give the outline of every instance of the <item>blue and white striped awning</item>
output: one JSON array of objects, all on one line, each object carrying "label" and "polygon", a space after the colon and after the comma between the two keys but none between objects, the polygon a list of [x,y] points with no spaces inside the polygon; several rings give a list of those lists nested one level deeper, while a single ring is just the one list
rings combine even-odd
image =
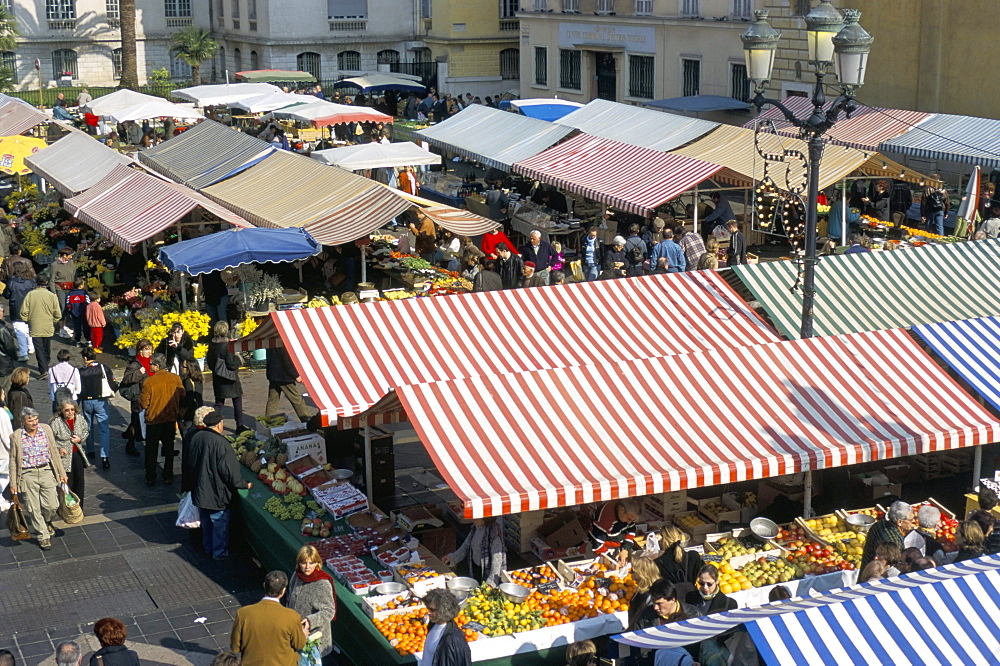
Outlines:
[{"label": "blue and white striped awning", "polygon": [[1000,168],[1000,120],[944,114],[937,114],[925,120],[915,127],[898,137],[881,143],[878,148],[879,153],[899,153],[921,158],[979,165],[985,168]]},{"label": "blue and white striped awning", "polygon": [[274,154],[276,149],[266,142],[211,120],[205,120],[192,128],[154,147],[141,151],[138,156],[141,163],[155,171],[177,182],[197,190],[202,189],[238,174]]},{"label": "blue and white striped awning", "polygon": [[916,326],[912,329],[951,367],[985,399],[996,408],[1000,409],[1000,331],[1000,317],[985,317],[981,318]]},{"label": "blue and white striped awning", "polygon": [[676,647],[694,643],[744,624],[768,666],[864,665],[891,664],[902,666],[947,666],[1000,663],[1000,556],[990,556],[857,586],[808,599],[794,600],[728,612],[614,636],[620,643],[653,649]]}]

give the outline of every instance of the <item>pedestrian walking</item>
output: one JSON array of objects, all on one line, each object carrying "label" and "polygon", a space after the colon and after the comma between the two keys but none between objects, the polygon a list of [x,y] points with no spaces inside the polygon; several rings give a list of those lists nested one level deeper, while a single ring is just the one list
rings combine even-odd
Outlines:
[{"label": "pedestrian walking", "polygon": [[166,359],[166,367],[182,380],[185,392],[177,419],[182,428],[193,420],[193,411],[202,405],[203,380],[200,368],[194,356],[194,345],[192,337],[188,334],[180,323],[174,323],[168,336],[158,346],[155,352],[164,354]]},{"label": "pedestrian walking", "polygon": [[264,598],[256,604],[238,609],[231,634],[230,646],[233,651],[240,653],[242,666],[296,666],[299,662],[298,652],[305,646],[307,635],[296,612],[281,605],[281,599],[285,594],[288,583],[287,575],[281,571],[271,571],[264,578]]},{"label": "pedestrian walking", "polygon": [[85,366],[79,372],[81,388],[79,396],[82,417],[89,427],[89,436],[87,440],[86,453],[95,464],[99,456],[103,469],[110,469],[110,447],[109,400],[119,388],[109,367],[97,361],[97,349],[87,348],[82,351]]},{"label": "pedestrian walking", "polygon": [[323,570],[323,560],[315,546],[308,544],[298,550],[295,572],[289,583],[288,590],[287,606],[297,612],[302,619],[302,625],[307,634],[316,631],[321,631],[322,635],[319,642],[320,655],[324,657],[332,652],[332,622],[336,616],[336,595],[332,577]]},{"label": "pedestrian walking", "polygon": [[73,326],[73,339],[75,343],[79,344],[85,341],[85,318],[90,300],[84,287],[86,282],[79,278],[74,281],[74,288],[67,294],[67,307]]},{"label": "pedestrian walking", "polygon": [[55,662],[56,666],[81,666],[82,662],[82,648],[76,641],[63,641],[57,646],[55,654]]},{"label": "pedestrian walking", "polygon": [[150,376],[143,382],[139,398],[140,407],[145,411],[146,435],[145,458],[145,471],[147,487],[155,485],[157,459],[161,450],[164,457],[163,481],[167,486],[173,482],[174,441],[181,402],[185,395],[185,390],[180,377],[169,370],[166,357],[159,352],[150,357]]},{"label": "pedestrian walking", "polygon": [[146,442],[144,412],[139,400],[143,382],[151,375],[150,368],[150,361],[153,350],[153,344],[147,339],[142,339],[137,344],[137,354],[125,370],[119,390],[121,396],[130,401],[130,424],[125,433],[126,439],[126,454],[133,456],[141,455],[136,447],[136,442]]},{"label": "pedestrian walking", "polygon": [[218,560],[229,558],[229,527],[231,515],[230,506],[234,490],[250,488],[252,484],[243,479],[238,459],[228,440],[221,434],[224,427],[222,416],[213,409],[203,419],[205,427],[192,438],[189,451],[193,458],[191,463],[194,474],[191,500],[200,510],[204,549],[207,554]]},{"label": "pedestrian walking", "polygon": [[115,618],[107,617],[97,621],[94,626],[94,633],[101,645],[100,649],[93,653],[89,661],[90,666],[140,666],[140,661],[136,652],[128,649],[125,645],[127,630],[123,622]]},{"label": "pedestrian walking", "polygon": [[14,364],[18,357],[18,347],[15,333],[12,327],[4,318],[4,307],[0,303],[0,390],[5,394],[9,391],[11,383],[11,375],[14,369]]},{"label": "pedestrian walking", "polygon": [[51,342],[56,330],[56,325],[61,321],[62,313],[58,298],[48,287],[48,279],[44,276],[37,276],[35,288],[23,298],[20,314],[23,320],[28,323],[29,335],[34,346],[39,378],[45,376],[48,370],[51,351]]},{"label": "pedestrian walking", "polygon": [[[50,286],[57,297],[60,309],[60,323],[67,306],[68,293],[75,287],[77,268],[73,258],[74,252],[72,248],[65,246],[59,250],[57,258],[50,266]],[[57,333],[63,335],[61,322],[57,327]]]},{"label": "pedestrian walking", "polygon": [[33,398],[27,390],[27,386],[30,381],[30,371],[25,367],[18,367],[11,373],[11,389],[5,395],[5,402],[12,415],[12,426],[15,430],[21,427],[21,413],[24,407],[33,407]]},{"label": "pedestrian walking", "polygon": [[209,346],[206,358],[206,366],[211,369],[214,395],[214,409],[220,413],[226,399],[232,400],[237,434],[249,429],[244,425],[243,416],[243,391],[238,372],[241,363],[239,356],[229,349],[229,325],[225,320],[220,320],[214,325],[213,332],[214,336]]},{"label": "pedestrian walking", "polygon": [[54,433],[48,425],[40,424],[38,411],[30,407],[24,407],[19,415],[23,426],[12,433],[11,440],[10,487],[12,494],[21,494],[24,500],[26,518],[30,529],[42,550],[48,550],[52,547],[50,539],[56,532],[52,524],[58,508],[57,484],[69,481],[58,450]]},{"label": "pedestrian walking", "polygon": [[100,294],[95,293],[90,295],[90,301],[86,308],[85,315],[85,322],[88,328],[91,345],[97,353],[103,353],[102,346],[103,342],[104,330],[107,324],[102,304],[102,299]]},{"label": "pedestrian walking", "polygon": [[301,380],[287,350],[283,347],[268,350],[266,365],[266,377],[268,381],[268,393],[264,416],[270,417],[276,413],[280,398],[283,394],[288,400],[300,421],[304,423],[309,420],[311,414],[302,397],[301,391],[296,384]]},{"label": "pedestrian walking", "polygon": [[12,323],[18,347],[17,361],[22,362],[27,360],[29,353],[33,353],[34,349],[29,334],[29,328],[21,314],[21,306],[25,298],[35,287],[35,281],[30,268],[18,263],[15,268],[16,274],[12,276],[3,291],[2,296],[8,300],[10,309],[9,318]]},{"label": "pedestrian walking", "polygon": [[48,372],[48,382],[50,397],[53,403],[53,412],[57,412],[57,404],[64,399],[77,400],[80,390],[80,382],[79,369],[70,362],[72,355],[67,349],[62,349],[57,352],[57,364],[51,367]]},{"label": "pedestrian walking", "polygon": [[428,666],[466,666],[471,663],[471,650],[463,632],[454,622],[461,609],[458,600],[450,591],[440,588],[429,591],[423,599],[427,610],[427,619],[430,626],[426,636],[423,654],[420,664]]},{"label": "pedestrian walking", "polygon": [[72,400],[64,399],[59,404],[49,424],[55,437],[64,470],[68,473],[68,487],[77,495],[81,503],[84,501],[85,488],[84,470],[92,465],[86,454],[83,443],[87,438],[89,431],[89,427],[85,420],[79,417],[76,404]]}]

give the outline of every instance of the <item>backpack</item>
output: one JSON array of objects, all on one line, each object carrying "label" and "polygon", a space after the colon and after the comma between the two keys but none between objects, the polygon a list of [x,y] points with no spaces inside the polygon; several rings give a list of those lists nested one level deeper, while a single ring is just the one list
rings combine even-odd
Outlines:
[{"label": "backpack", "polygon": [[632,242],[631,239],[628,243],[628,256],[630,263],[634,265],[641,264],[645,259],[645,252],[642,246],[643,244],[641,240],[637,242]]},{"label": "backpack", "polygon": [[929,203],[930,207],[936,210],[943,210],[945,207],[945,203],[944,196],[941,190],[935,189],[928,196]]}]

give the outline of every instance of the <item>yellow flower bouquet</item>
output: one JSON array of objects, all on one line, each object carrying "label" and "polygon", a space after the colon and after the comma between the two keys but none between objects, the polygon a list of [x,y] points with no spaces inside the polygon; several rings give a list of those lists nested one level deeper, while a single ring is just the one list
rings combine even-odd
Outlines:
[{"label": "yellow flower bouquet", "polygon": [[[143,327],[136,331],[130,331],[122,334],[115,343],[118,348],[123,349],[134,347],[140,339],[149,339],[155,347],[166,338],[173,324],[179,322],[194,340],[198,340],[208,335],[210,327],[210,320],[207,314],[191,311],[167,313],[157,318],[142,318]],[[197,358],[197,346],[195,350]]]}]

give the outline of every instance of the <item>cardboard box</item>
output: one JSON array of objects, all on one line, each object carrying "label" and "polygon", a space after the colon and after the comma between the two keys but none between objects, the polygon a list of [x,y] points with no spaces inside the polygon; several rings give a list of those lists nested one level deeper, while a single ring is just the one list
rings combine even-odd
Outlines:
[{"label": "cardboard box", "polygon": [[433,504],[425,504],[406,508],[391,514],[392,520],[398,524],[402,529],[412,533],[417,526],[430,527],[442,527],[444,524],[441,518],[443,514],[442,510]]},{"label": "cardboard box", "polygon": [[701,518],[698,511],[688,511],[673,514],[673,523],[683,531],[691,536],[690,543],[695,545],[703,543],[707,535],[711,533],[717,532],[717,525],[708,521],[698,525],[689,525],[682,522],[682,518],[693,516]]},{"label": "cardboard box", "polygon": [[325,441],[324,437],[316,433],[309,434],[284,440],[284,443],[287,447],[287,454],[289,459],[296,459],[304,455],[310,455],[322,465],[327,464]]},{"label": "cardboard box", "polygon": [[276,426],[269,429],[269,434],[273,437],[279,438],[287,437],[289,433],[293,433],[299,431],[306,431],[306,425],[301,422],[293,420],[294,421],[288,421],[284,424],[280,426]]},{"label": "cardboard box", "polygon": [[687,490],[678,491],[669,492],[646,496],[643,500],[644,510],[647,518],[653,521],[659,521],[666,520],[669,515],[687,510]]},{"label": "cardboard box", "polygon": [[536,537],[530,541],[531,552],[541,560],[545,561],[570,557],[579,557],[589,555],[591,551],[590,544],[586,541],[579,545],[559,548],[553,547],[540,538]]},{"label": "cardboard box", "polygon": [[903,491],[900,483],[890,483],[888,478],[885,474],[879,473],[864,473],[853,476],[854,481],[863,485],[864,497],[867,499],[878,500],[887,495],[898,495]]},{"label": "cardboard box", "polygon": [[714,523],[719,523],[725,521],[736,523],[740,522],[741,514],[739,506],[733,506],[722,497],[718,496],[699,500],[692,498],[688,498],[688,502],[696,507],[697,511]]},{"label": "cardboard box", "polygon": [[588,541],[588,535],[575,515],[569,512],[563,512],[543,523],[536,531],[537,536],[551,548],[558,549],[578,546]]}]

